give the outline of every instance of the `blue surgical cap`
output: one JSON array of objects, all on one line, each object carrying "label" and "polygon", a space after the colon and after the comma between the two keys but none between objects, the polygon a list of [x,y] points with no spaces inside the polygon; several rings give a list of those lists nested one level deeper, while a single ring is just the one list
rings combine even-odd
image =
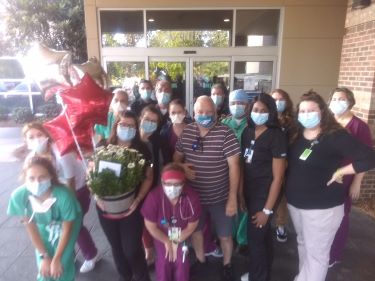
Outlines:
[{"label": "blue surgical cap", "polygon": [[229,102],[236,101],[244,102],[248,102],[248,96],[246,92],[242,89],[238,89],[231,92],[230,91],[229,98]]}]

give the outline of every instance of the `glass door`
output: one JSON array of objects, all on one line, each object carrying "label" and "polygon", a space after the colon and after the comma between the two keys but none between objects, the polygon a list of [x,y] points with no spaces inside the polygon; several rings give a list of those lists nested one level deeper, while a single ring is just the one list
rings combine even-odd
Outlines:
[{"label": "glass door", "polygon": [[190,87],[192,95],[192,99],[190,101],[190,109],[192,113],[194,103],[197,97],[204,95],[210,95],[211,91],[211,87],[215,84],[222,84],[226,90],[225,96],[228,96],[230,83],[230,58],[223,57],[215,58],[199,58],[195,57],[190,59],[191,70],[190,73],[191,81]]},{"label": "glass door", "polygon": [[171,83],[173,93],[172,95],[172,99],[179,98],[188,106],[190,99],[188,87],[189,85],[189,73],[188,69],[189,65],[188,63],[189,59],[187,58],[176,58],[154,57],[149,58],[148,71],[148,76],[151,81],[155,82],[160,79],[165,79],[170,81]]}]

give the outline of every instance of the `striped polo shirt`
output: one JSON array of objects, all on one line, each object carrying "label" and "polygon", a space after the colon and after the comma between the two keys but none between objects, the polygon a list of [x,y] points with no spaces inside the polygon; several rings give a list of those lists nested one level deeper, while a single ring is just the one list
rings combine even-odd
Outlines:
[{"label": "striped polo shirt", "polygon": [[196,123],[192,123],[186,126],[182,134],[178,140],[176,146],[177,151],[184,154],[185,162],[193,164],[196,175],[195,179],[190,182],[191,186],[198,192],[202,204],[208,205],[222,202],[228,200],[229,186],[229,171],[227,159],[234,155],[240,154],[240,149],[239,144],[232,130],[225,125],[218,123],[212,128],[209,131],[205,137],[200,137],[199,130]]}]

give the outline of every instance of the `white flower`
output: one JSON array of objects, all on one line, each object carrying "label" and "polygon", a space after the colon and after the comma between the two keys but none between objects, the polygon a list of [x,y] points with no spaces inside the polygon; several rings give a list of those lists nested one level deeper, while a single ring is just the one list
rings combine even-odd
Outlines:
[{"label": "white flower", "polygon": [[133,169],[135,167],[135,163],[131,162],[133,163],[129,163],[127,166],[128,169]]},{"label": "white flower", "polygon": [[139,160],[138,164],[139,162],[139,165],[143,166],[145,163],[145,159],[140,159],[142,160]]}]

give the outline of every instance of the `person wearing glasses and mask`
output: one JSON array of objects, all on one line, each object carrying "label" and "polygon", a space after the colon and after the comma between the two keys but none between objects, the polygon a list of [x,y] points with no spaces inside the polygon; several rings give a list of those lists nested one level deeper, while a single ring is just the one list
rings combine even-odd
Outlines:
[{"label": "person wearing glasses and mask", "polygon": [[180,165],[173,163],[164,166],[161,176],[161,185],[150,192],[145,201],[141,210],[144,217],[146,227],[154,239],[154,243],[156,251],[156,262],[155,266],[156,272],[156,280],[161,281],[189,281],[189,264],[188,249],[186,241],[197,227],[201,210],[198,194],[186,184],[184,170]]},{"label": "person wearing glasses and mask", "polygon": [[131,111],[137,115],[138,116],[139,116],[144,107],[145,107],[152,104],[156,104],[156,102],[152,100],[153,91],[153,87],[152,82],[148,80],[142,79],[139,84],[138,90],[139,94],[140,97],[131,105]]},{"label": "person wearing glasses and mask", "polygon": [[[351,133],[351,135],[364,144],[372,148],[372,138],[369,126],[359,118],[355,116],[351,110],[355,104],[354,93],[347,88],[337,88],[332,91],[328,101],[329,107],[334,115],[337,122]],[[359,199],[361,183],[365,173],[359,173],[354,175],[344,177],[343,181],[346,198],[344,204],[344,216],[331,247],[330,262],[330,267],[340,262],[349,233],[349,214],[351,209],[352,201],[353,200]],[[346,159],[343,164],[347,164],[350,163],[350,159]]]},{"label": "person wearing glasses and mask", "polygon": [[[344,215],[344,203],[346,196],[343,180],[346,176],[365,172],[375,167],[375,152],[369,147],[356,139],[335,120],[323,98],[311,89],[308,93],[303,94],[297,107],[298,120],[300,124],[298,132],[288,151],[288,167],[286,181],[286,193],[289,212],[296,230],[299,259],[299,272],[294,281],[324,281],[328,270],[331,246]],[[351,159],[349,164],[343,164],[344,159]]]},{"label": "person wearing glasses and mask", "polygon": [[128,104],[128,95],[126,91],[120,88],[113,90],[113,97],[109,110],[107,120],[107,125],[98,125],[100,124],[95,125],[94,129],[98,139],[97,140],[98,146],[103,145],[110,135],[114,122],[117,116],[122,112],[127,110]]},{"label": "person wearing glasses and mask", "polygon": [[[143,143],[145,143],[148,148],[151,152],[151,154],[154,172],[154,176],[152,184],[152,188],[159,184],[160,174],[162,167],[167,163],[171,162],[172,158],[171,152],[167,142],[163,141],[162,137],[160,136],[158,128],[162,119],[160,112],[154,105],[149,105],[144,108],[141,113],[139,127],[140,137]],[[154,261],[153,247],[153,243],[152,238],[146,229],[143,233],[143,242],[145,250],[146,258],[148,265],[151,265]]]},{"label": "person wearing glasses and mask", "polygon": [[271,229],[271,219],[273,212],[273,208],[277,200],[283,180],[286,164],[287,148],[285,135],[280,128],[278,119],[276,106],[275,102],[271,96],[266,94],[261,94],[254,99],[250,109],[250,118],[248,126],[243,132],[241,141],[242,147],[242,174],[240,188],[241,209],[247,210],[249,219],[248,222],[248,242],[249,264],[249,274],[242,277],[242,280],[262,281],[266,281],[270,280],[270,276],[273,258],[273,249]]},{"label": "person wearing glasses and mask", "polygon": [[159,124],[161,128],[164,124],[166,124],[169,118],[168,110],[168,106],[172,98],[172,94],[173,94],[171,85],[169,81],[167,80],[160,80],[156,82],[155,91],[155,96],[156,94],[157,103],[156,108],[160,110],[161,115],[161,119]]},{"label": "person wearing glasses and mask", "polygon": [[239,164],[240,146],[232,130],[227,126],[217,122],[216,109],[214,103],[210,97],[206,96],[199,96],[194,105],[195,122],[187,125],[177,142],[174,157],[175,162],[179,163],[184,162],[185,171],[190,185],[198,192],[202,206],[202,213],[197,230],[192,234],[192,241],[195,251],[197,259],[195,267],[197,271],[204,265],[206,260],[204,253],[202,229],[207,216],[210,216],[212,224],[215,226],[216,234],[219,238],[221,247],[223,252],[223,274],[225,280],[233,280],[233,269],[231,265],[231,260],[233,248],[232,231],[232,221],[233,217],[237,212],[237,195],[240,173]]},{"label": "person wearing glasses and mask", "polygon": [[[140,207],[146,195],[151,188],[153,179],[153,171],[152,164],[146,166],[144,179],[136,189],[136,196],[132,204],[126,212],[118,214],[110,214],[106,212],[105,206],[98,197],[96,200],[97,211],[100,224],[107,239],[111,247],[112,253],[116,268],[120,276],[119,280],[126,281],[131,280],[148,281],[150,280],[145,257],[142,246],[142,234],[144,225],[142,216],[140,212]],[[140,140],[138,128],[138,123],[136,115],[130,111],[124,111],[117,117],[107,144],[112,144],[122,146],[128,148],[135,149],[141,153],[148,163],[151,163],[151,154],[146,145]]]}]

